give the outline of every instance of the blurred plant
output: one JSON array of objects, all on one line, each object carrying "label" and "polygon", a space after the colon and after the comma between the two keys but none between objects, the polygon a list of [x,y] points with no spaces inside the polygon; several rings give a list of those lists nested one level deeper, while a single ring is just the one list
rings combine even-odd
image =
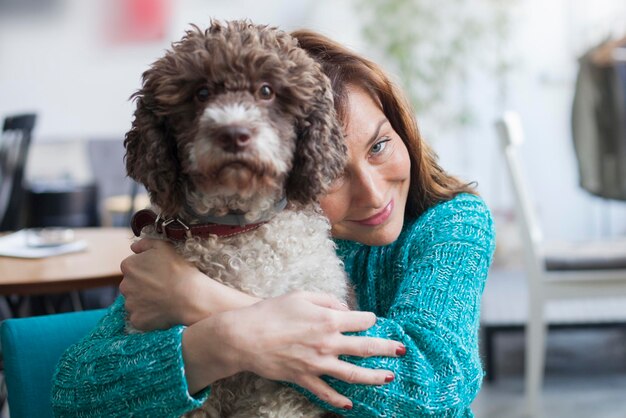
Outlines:
[{"label": "blurred plant", "polygon": [[428,0],[357,0],[355,4],[362,18],[362,28],[365,39],[382,54],[382,64],[390,70],[397,73],[400,83],[413,105],[418,115],[428,114],[438,121],[441,126],[458,127],[471,124],[475,117],[464,96],[471,66],[481,64],[480,56],[485,53],[485,43],[494,35],[496,62],[492,70],[498,81],[498,96],[506,97],[506,76],[511,67],[502,54],[510,29],[509,8],[517,0],[448,0],[444,1]]},{"label": "blurred plant", "polygon": [[516,0],[489,0],[493,13],[492,18],[493,30],[491,33],[495,41],[495,64],[493,69],[498,83],[498,92],[497,103],[499,110],[503,110],[507,103],[508,93],[507,77],[514,68],[516,63],[507,44],[511,34],[511,8],[516,2]]}]

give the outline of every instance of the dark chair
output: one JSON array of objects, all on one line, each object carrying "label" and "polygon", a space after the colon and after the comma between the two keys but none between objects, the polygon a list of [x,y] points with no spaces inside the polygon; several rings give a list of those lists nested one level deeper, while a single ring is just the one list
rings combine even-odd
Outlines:
[{"label": "dark chair", "polygon": [[30,228],[55,227],[70,227],[75,228],[100,226],[98,206],[98,188],[96,183],[78,183],[71,181],[51,181],[47,182],[39,181],[29,183],[26,197],[28,212],[26,225]]},{"label": "dark chair", "polygon": [[5,118],[0,139],[0,231],[17,230],[24,226],[24,212],[25,189],[23,185],[24,172],[31,140],[31,136],[36,120],[36,114],[22,114]]}]

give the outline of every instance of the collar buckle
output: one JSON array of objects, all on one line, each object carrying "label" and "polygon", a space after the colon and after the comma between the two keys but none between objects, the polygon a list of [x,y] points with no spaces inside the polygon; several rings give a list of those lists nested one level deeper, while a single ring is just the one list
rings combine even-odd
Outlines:
[{"label": "collar buckle", "polygon": [[[168,219],[163,219],[162,225],[162,228],[164,228],[171,224],[175,222],[177,223],[185,229],[185,234],[188,239],[193,237],[192,236],[191,228],[186,224],[179,218],[172,218]],[[155,223],[159,221],[160,215],[159,213],[155,222]]]}]

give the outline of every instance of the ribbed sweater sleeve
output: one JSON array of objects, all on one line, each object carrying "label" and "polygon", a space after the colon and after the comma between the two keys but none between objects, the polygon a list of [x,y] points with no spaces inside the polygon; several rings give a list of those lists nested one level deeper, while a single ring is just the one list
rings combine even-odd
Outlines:
[{"label": "ribbed sweater sleeve", "polygon": [[182,333],[184,328],[179,326],[166,330],[129,334],[125,333],[126,317],[123,298],[119,297],[93,331],[82,340],[68,349],[60,360],[53,378],[52,403],[55,416],[60,417],[177,417],[200,406],[208,394],[208,389],[196,397],[190,395],[187,386],[182,358]]},{"label": "ribbed sweater sleeve", "polygon": [[[354,405],[352,411],[334,410],[347,417],[472,417],[470,405],[480,389],[483,373],[478,350],[478,337],[480,302],[495,245],[493,222],[488,209],[480,198],[470,195],[460,195],[452,200],[433,207],[413,222],[408,222],[397,241],[386,247],[368,247],[353,243],[339,242],[339,253],[343,256],[347,271],[356,288],[361,310],[368,310],[377,313],[377,323],[370,329],[357,335],[387,338],[402,342],[407,348],[406,356],[396,358],[382,357],[364,358],[350,357],[346,360],[363,367],[392,370],[397,378],[389,384],[380,386],[350,384],[330,378],[326,380],[339,392],[351,399]],[[309,395],[314,401],[329,409],[333,409]]]}]

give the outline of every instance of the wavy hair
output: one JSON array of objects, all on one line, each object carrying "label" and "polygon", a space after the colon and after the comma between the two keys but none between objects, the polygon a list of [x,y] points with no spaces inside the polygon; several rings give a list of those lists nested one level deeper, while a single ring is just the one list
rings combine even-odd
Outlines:
[{"label": "wavy hair", "polygon": [[437,156],[420,135],[412,108],[405,97],[378,65],[319,33],[308,30],[297,30],[290,34],[298,40],[300,47],[307,51],[321,66],[331,81],[336,111],[339,117],[343,120],[346,114],[347,98],[347,86],[351,85],[363,88],[379,105],[385,115],[408,149],[411,165],[410,185],[405,213],[410,217],[417,217],[429,208],[437,203],[450,200],[460,193],[476,194],[474,183],[465,183],[444,171],[437,162]]}]

